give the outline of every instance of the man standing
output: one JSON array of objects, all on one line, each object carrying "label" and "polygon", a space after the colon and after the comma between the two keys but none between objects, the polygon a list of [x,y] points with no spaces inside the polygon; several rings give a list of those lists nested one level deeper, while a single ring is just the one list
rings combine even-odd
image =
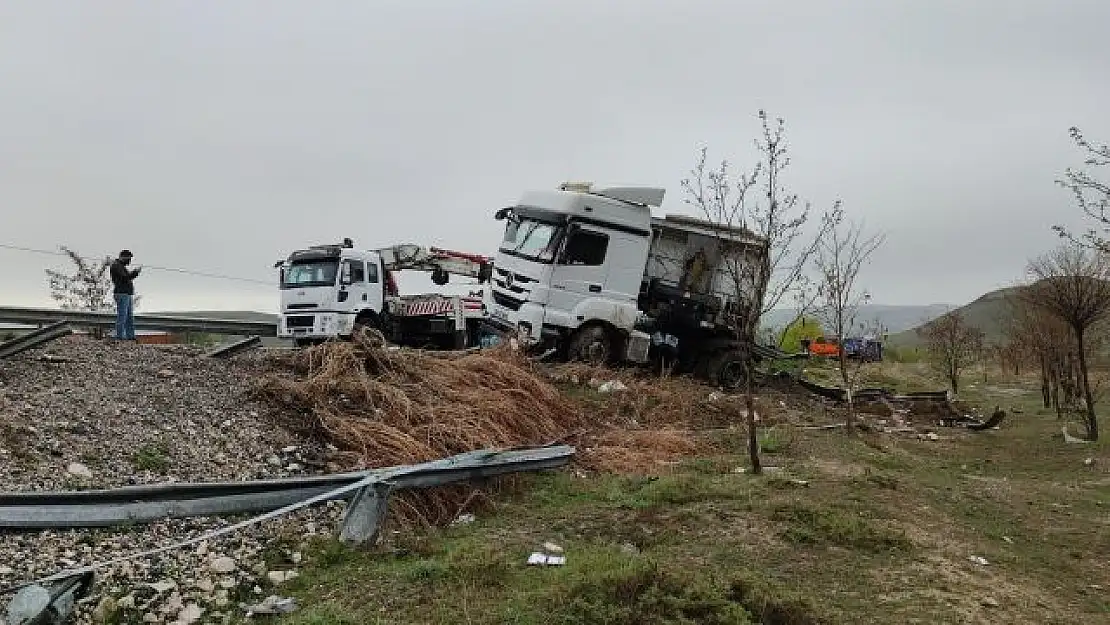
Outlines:
[{"label": "man standing", "polygon": [[134,290],[133,281],[140,273],[141,267],[131,270],[127,268],[133,257],[132,252],[125,249],[120,252],[119,257],[110,265],[110,273],[114,288],[113,292],[117,312],[115,330],[115,338],[122,340],[135,340],[133,309],[133,300]]}]

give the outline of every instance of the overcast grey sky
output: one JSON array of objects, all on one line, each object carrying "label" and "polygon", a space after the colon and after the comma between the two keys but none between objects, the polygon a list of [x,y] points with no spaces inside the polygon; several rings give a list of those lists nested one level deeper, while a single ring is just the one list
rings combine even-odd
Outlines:
[{"label": "overcast grey sky", "polygon": [[[715,157],[749,163],[759,108],[786,118],[794,165],[786,183],[821,208],[841,197],[848,212],[889,236],[864,279],[879,304],[962,303],[1019,278],[1026,259],[1055,245],[1051,223],[1078,223],[1078,210],[1052,180],[1081,157],[1066,134],[1070,124],[1110,142],[1110,57],[1104,44],[1110,4],[1104,0],[922,0],[729,2],[639,0],[313,1],[12,1],[0,3],[0,243],[50,249],[64,243],[90,255],[133,249],[137,262],[272,281],[272,263],[292,248],[351,236],[362,247],[409,241],[493,254],[501,233],[490,213],[530,188],[550,188],[567,178],[666,186],[666,213],[683,210],[680,183],[704,143]],[[146,310],[196,308],[276,309],[276,288],[150,271],[137,284]],[[48,305],[43,267],[56,264],[52,258],[0,249],[5,269],[0,301],[12,305]]]}]

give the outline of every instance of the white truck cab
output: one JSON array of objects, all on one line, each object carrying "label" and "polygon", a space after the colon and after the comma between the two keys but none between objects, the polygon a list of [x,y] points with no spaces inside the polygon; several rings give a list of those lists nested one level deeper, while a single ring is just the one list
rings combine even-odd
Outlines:
[{"label": "white truck cab", "polygon": [[495,263],[490,315],[496,320],[514,327],[521,339],[539,341],[545,331],[572,330],[590,321],[603,321],[626,331],[632,330],[638,316],[637,299],[652,236],[651,206],[661,205],[664,189],[626,187],[594,189],[565,184],[556,191],[534,191],[525,194],[516,206],[500,211],[497,217],[508,220]]},{"label": "white truck cab", "polygon": [[376,326],[385,307],[387,285],[380,255],[372,251],[362,251],[340,245],[323,245],[293,252],[280,267],[281,315],[278,336],[298,340],[309,340],[351,335],[357,322]]},{"label": "white truck cab", "polygon": [[276,335],[302,345],[335,338],[348,339],[360,326],[377,329],[393,342],[420,347],[429,346],[450,349],[462,348],[476,343],[479,323],[486,315],[482,295],[465,297],[436,294],[399,295],[392,271],[415,270],[432,272],[433,283],[443,285],[453,273],[488,281],[490,266],[486,257],[408,244],[369,251],[356,249],[349,238],[341,244],[316,246],[292,252],[287,258],[275,264],[280,270],[281,309]]},{"label": "white truck cab", "polygon": [[682,216],[652,217],[652,208],[662,204],[666,190],[654,187],[598,187],[588,183],[565,183],[556,190],[526,192],[515,205],[498,210],[494,218],[507,221],[495,261],[488,309],[489,321],[505,334],[510,334],[527,347],[554,349],[570,359],[644,362],[665,353],[690,370],[705,369],[715,378],[735,380],[736,366],[756,350],[751,337],[737,336],[738,307],[751,306],[752,288],[735,277],[757,268],[766,256],[766,242],[749,231]]}]

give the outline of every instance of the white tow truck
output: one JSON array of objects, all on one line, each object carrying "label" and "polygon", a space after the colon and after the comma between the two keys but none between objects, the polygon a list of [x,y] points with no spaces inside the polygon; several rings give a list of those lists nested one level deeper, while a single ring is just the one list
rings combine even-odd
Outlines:
[{"label": "white tow truck", "polygon": [[483,256],[406,244],[374,250],[356,250],[350,238],[339,244],[319,245],[295,251],[274,265],[279,271],[281,306],[277,332],[279,337],[293,340],[299,346],[337,338],[348,338],[360,327],[377,328],[393,343],[422,347],[432,346],[444,349],[459,349],[475,343],[480,320],[485,316],[482,292],[465,296],[435,294],[399,295],[393,272],[414,270],[430,272],[434,284],[445,285],[453,274],[477,279],[479,283],[488,282],[492,271],[491,259]]},{"label": "white tow truck", "polygon": [[526,192],[516,205],[497,210],[494,218],[506,221],[503,240],[495,259],[487,319],[501,332],[538,351],[556,350],[563,358],[599,362],[628,361],[638,363],[662,361],[731,389],[742,381],[746,357],[768,355],[748,337],[735,336],[727,320],[743,307],[752,305],[751,294],[733,277],[746,274],[738,263],[756,263],[767,251],[766,241],[743,229],[723,227],[706,221],[680,216],[652,217],[651,208],[661,206],[666,190],[652,187],[596,187],[589,183],[565,183],[556,190]]}]

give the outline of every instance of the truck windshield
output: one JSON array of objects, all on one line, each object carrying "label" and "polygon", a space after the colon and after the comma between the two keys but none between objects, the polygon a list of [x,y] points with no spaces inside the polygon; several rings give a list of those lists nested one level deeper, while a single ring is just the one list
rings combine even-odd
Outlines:
[{"label": "truck windshield", "polygon": [[547,263],[553,262],[561,233],[562,229],[561,225],[536,220],[528,218],[511,219],[506,225],[505,236],[499,251],[508,254],[530,260]]},{"label": "truck windshield", "polygon": [[282,288],[314,287],[321,286],[335,286],[338,267],[338,260],[319,260],[294,263],[285,269]]}]

